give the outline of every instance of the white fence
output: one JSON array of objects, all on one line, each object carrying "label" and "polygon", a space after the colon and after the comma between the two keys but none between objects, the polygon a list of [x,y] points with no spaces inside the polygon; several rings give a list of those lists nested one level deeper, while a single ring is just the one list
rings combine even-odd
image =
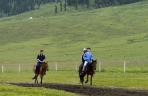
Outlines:
[{"label": "white fence", "polygon": [[[119,61],[120,60],[116,61],[108,61],[102,60],[97,63],[97,67],[96,71],[101,72],[124,72],[122,73],[131,72],[147,72],[148,70],[148,61],[136,61],[132,60],[128,61],[121,61],[123,60]],[[80,62],[49,62],[49,70],[52,71],[78,71],[79,69]],[[16,71],[17,72],[27,71],[31,71],[33,70],[33,66],[35,65],[32,64],[0,64],[1,68],[0,69],[1,73],[8,72]]]}]

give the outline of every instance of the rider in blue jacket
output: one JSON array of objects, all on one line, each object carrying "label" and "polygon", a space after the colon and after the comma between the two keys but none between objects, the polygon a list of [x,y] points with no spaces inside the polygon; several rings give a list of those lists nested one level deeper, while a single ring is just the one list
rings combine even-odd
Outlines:
[{"label": "rider in blue jacket", "polygon": [[91,49],[89,48],[87,48],[87,51],[88,52],[84,53],[83,57],[85,61],[83,67],[82,72],[83,74],[85,70],[85,66],[86,67],[88,63],[91,63],[93,59],[93,54],[92,56]]}]

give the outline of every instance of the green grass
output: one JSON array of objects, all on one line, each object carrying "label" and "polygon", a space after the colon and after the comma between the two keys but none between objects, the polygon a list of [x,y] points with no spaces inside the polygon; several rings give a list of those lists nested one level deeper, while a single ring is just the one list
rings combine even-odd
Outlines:
[{"label": "green grass", "polygon": [[[111,7],[82,12],[72,13],[55,16],[47,16],[43,18],[36,18],[32,20],[28,20],[26,17],[27,14],[36,13],[40,14],[40,13],[33,11],[29,13],[25,13],[11,18],[22,18],[19,20],[14,20],[16,19],[9,20],[9,18],[4,21],[0,24],[0,34],[1,32],[0,39],[1,37],[0,46],[1,59],[0,63],[21,63],[36,62],[35,58],[38,53],[40,49],[44,49],[48,61],[52,61],[56,62],[61,61],[76,61],[80,60],[81,51],[83,47],[91,47],[94,54],[94,57],[100,60],[117,59],[124,59],[126,60],[130,58],[147,58],[147,52],[146,54],[148,36],[147,35],[147,7],[146,5],[147,1],[143,1],[145,2],[141,2],[133,4],[121,6]],[[41,8],[40,10],[44,9]],[[12,55],[15,54],[15,56]]]},{"label": "green grass", "polygon": [[[90,10],[85,9],[84,12],[81,7],[79,11],[75,11],[73,7],[69,7],[67,12],[61,12],[54,16],[54,4],[47,4],[41,7],[41,9],[32,11],[15,16],[6,18],[0,18],[0,66],[3,65],[5,69],[3,74],[0,72],[0,82],[33,82],[31,79],[33,75],[32,67],[36,62],[36,56],[39,52],[40,49],[43,49],[51,67],[51,71],[47,73],[49,74],[44,78],[44,82],[51,83],[58,83],[79,84],[79,80],[77,72],[74,72],[75,66],[75,62],[80,62],[82,52],[82,48],[87,47],[91,47],[95,58],[102,62],[101,69],[103,72],[99,73],[97,72],[94,78],[93,84],[96,86],[111,86],[122,87],[147,88],[147,57],[147,44],[148,36],[147,32],[148,28],[148,21],[147,17],[148,13],[147,5],[148,1],[145,1],[137,3],[120,6],[116,6],[98,9]],[[0,95],[5,95],[5,91],[8,96],[13,94],[20,95],[14,91],[17,90],[25,95],[31,94],[37,94],[40,89],[36,88],[32,88],[28,89],[7,84],[0,84],[4,92],[0,93]],[[49,94],[56,95],[63,94],[74,95],[78,94],[73,94],[62,91],[59,91],[42,88],[45,92],[45,95]],[[60,68],[58,72],[54,71],[54,62],[58,62]],[[123,62],[126,61],[127,67],[127,73],[123,74]],[[18,64],[20,64],[22,69],[21,73],[18,73]],[[8,92],[5,86],[9,86],[9,90],[12,90],[12,92]],[[31,20],[27,19],[31,16],[34,18]]]},{"label": "green grass", "polygon": [[[93,79],[93,86],[97,86],[110,87],[112,86],[117,87],[134,88],[141,89],[148,89],[147,79],[148,81],[147,73],[124,73],[126,74],[119,72],[100,72],[102,73],[97,72],[96,73]],[[78,76],[78,72],[70,71],[49,71],[45,77],[44,75],[43,83],[53,83],[70,84],[74,84],[78,85],[80,84]],[[34,80],[30,79],[34,76],[33,72],[29,71],[25,72],[20,72],[22,73],[15,72],[11,72],[13,73],[6,72],[2,74],[3,73],[0,73],[1,77],[0,81],[6,83],[11,83],[9,82],[18,83],[18,82],[25,83],[34,83]],[[13,85],[9,85],[7,86],[13,87]],[[89,83],[85,85],[89,85]]]}]

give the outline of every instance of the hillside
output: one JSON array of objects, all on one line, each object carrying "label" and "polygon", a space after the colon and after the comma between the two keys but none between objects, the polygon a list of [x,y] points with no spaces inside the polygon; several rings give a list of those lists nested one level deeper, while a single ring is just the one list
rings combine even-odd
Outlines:
[{"label": "hillside", "polygon": [[[7,63],[32,63],[36,61],[36,56],[40,49],[44,49],[48,61],[80,61],[81,51],[83,47],[91,47],[94,54],[94,57],[100,60],[119,60],[133,58],[138,58],[147,59],[147,44],[148,36],[147,32],[148,28],[147,26],[148,22],[147,16],[148,16],[147,10],[148,12],[148,1],[144,1],[142,2],[127,5],[110,7],[97,9],[83,12],[74,12],[62,13],[55,16],[52,12],[51,8],[47,9],[48,4],[44,5],[38,10],[36,10],[19,15],[7,18],[0,19],[0,39],[1,37],[0,44],[0,59],[1,59],[0,63],[6,64]],[[31,20],[27,19],[31,16],[34,18]],[[69,10],[73,10],[70,7]]]}]

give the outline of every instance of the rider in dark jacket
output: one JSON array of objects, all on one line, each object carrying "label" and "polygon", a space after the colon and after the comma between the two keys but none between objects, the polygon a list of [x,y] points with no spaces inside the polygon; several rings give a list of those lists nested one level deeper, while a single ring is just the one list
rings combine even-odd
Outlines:
[{"label": "rider in dark jacket", "polygon": [[85,53],[87,50],[86,48],[83,48],[82,60],[83,61],[81,61],[83,65],[85,61],[83,57]]},{"label": "rider in dark jacket", "polygon": [[39,74],[40,66],[41,63],[45,62],[45,58],[46,60],[44,53],[44,51],[42,50],[40,50],[40,54],[38,55],[37,56],[37,61],[36,70],[36,74]]}]

